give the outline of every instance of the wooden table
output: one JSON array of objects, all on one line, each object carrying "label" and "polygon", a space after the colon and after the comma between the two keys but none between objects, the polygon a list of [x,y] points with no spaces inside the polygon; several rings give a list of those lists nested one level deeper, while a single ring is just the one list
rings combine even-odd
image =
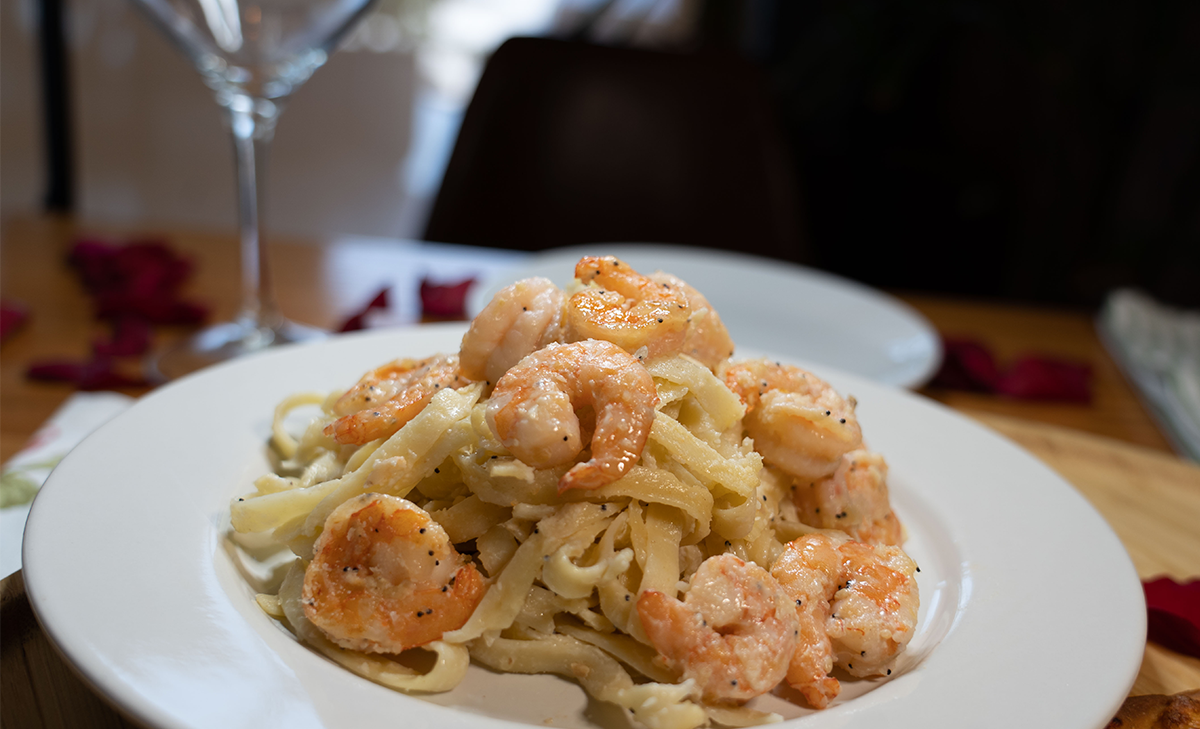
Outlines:
[{"label": "wooden table", "polygon": [[[1030,450],[1076,486],[1107,519],[1127,547],[1142,578],[1166,574],[1181,580],[1200,575],[1200,539],[1195,538],[1194,525],[1200,522],[1200,468],[1174,457],[1167,443],[1097,339],[1090,316],[1083,313],[899,293],[900,297],[928,317],[943,335],[972,337],[988,345],[1002,361],[1028,350],[1088,362],[1094,371],[1094,400],[1088,405],[1019,402],[980,394],[927,389],[923,393],[981,421]],[[38,217],[5,220],[0,235],[0,291],[6,299],[20,300],[31,309],[31,320],[0,349],[0,460],[7,461],[71,392],[66,385],[31,382],[23,376],[29,361],[51,357],[85,357],[91,341],[107,330],[89,314],[89,303],[74,273],[62,263],[78,233],[113,233],[91,227],[83,231],[71,221]],[[106,708],[65,669],[32,620],[18,580],[8,579],[4,585],[3,725],[18,727],[13,718],[38,716],[43,726],[120,726],[123,721]],[[322,327],[332,327],[363,305],[389,279],[389,268],[403,264],[384,248],[284,241],[272,246],[278,304],[293,319]],[[137,237],[161,237],[200,264],[189,292],[211,304],[215,321],[234,315],[238,302],[237,248],[233,235],[172,231],[169,235],[143,229]],[[1200,661],[1149,643],[1132,695],[1200,689]]]}]

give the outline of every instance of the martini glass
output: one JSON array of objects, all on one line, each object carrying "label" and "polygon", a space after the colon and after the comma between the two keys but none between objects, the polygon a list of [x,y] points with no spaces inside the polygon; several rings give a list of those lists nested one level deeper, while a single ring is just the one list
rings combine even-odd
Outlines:
[{"label": "martini glass", "polygon": [[233,139],[236,163],[242,278],[242,307],[233,321],[213,325],[161,351],[150,362],[151,374],[161,379],[172,379],[214,363],[273,346],[325,336],[322,331],[291,322],[282,316],[274,299],[260,211],[267,154],[277,120],[288,97],[324,63],[338,42],[368,10],[375,0],[133,0],[195,65],[223,111]]}]

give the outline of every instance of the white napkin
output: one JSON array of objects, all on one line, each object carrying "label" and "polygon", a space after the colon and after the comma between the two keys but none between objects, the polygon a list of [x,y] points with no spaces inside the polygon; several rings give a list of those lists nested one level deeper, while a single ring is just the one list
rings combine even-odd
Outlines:
[{"label": "white napkin", "polygon": [[53,468],[70,450],[92,432],[133,403],[135,399],[116,392],[77,392],[72,394],[32,437],[27,445],[4,465],[0,480],[0,560],[0,576],[6,577],[21,568],[21,546],[25,522],[34,496]]},{"label": "white napkin", "polygon": [[1098,318],[1097,327],[1103,341],[1126,375],[1134,384],[1176,450],[1185,457],[1200,463],[1200,312],[1179,310],[1166,306],[1139,292],[1127,289],[1120,289],[1110,293]]}]

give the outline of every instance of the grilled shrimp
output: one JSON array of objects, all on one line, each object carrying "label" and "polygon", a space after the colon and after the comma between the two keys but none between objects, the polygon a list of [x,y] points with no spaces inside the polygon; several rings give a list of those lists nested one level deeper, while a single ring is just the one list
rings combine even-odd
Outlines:
[{"label": "grilled shrimp", "polygon": [[770,691],[784,678],[797,644],[797,616],[791,600],[771,575],[761,568],[729,554],[721,554],[706,559],[696,571],[683,601],[660,592],[648,590],[640,595],[636,605],[640,621],[652,645],[672,665],[681,669],[684,676],[697,682],[706,700],[716,702],[741,702]]},{"label": "grilled shrimp", "polygon": [[827,674],[836,666],[857,677],[890,673],[893,660],[903,651],[914,635],[919,603],[915,564],[899,547],[863,544],[834,531],[803,536],[789,544],[770,572],[798,607],[803,638],[789,665],[787,679],[814,707],[823,708],[840,692],[839,682]]},{"label": "grilled shrimp", "polygon": [[585,284],[595,283],[571,296],[566,308],[567,340],[576,341],[592,338],[611,341],[631,354],[646,346],[648,358],[679,351],[686,336],[690,311],[686,294],[681,288],[657,282],[637,272],[627,264],[612,256],[599,257],[587,256],[577,262],[575,277]]},{"label": "grilled shrimp", "polygon": [[734,343],[716,311],[700,292],[677,277],[660,271],[650,276],[652,280],[662,285],[682,289],[689,304],[690,312],[686,333],[681,346],[682,353],[690,355],[711,369],[715,369],[719,364],[734,354]]},{"label": "grilled shrimp", "polygon": [[461,372],[465,377],[495,383],[509,369],[524,357],[549,343],[561,341],[563,336],[563,314],[565,299],[564,293],[548,279],[535,277],[519,281],[501,290],[475,318],[463,338],[459,355]]},{"label": "grilled shrimp", "polygon": [[365,652],[396,653],[440,639],[444,632],[461,628],[482,598],[486,587],[478,571],[458,554],[444,530],[425,511],[404,499],[386,495],[366,494],[345,502],[331,513],[315,546],[314,558],[306,570],[301,597],[306,617],[333,641],[346,648]]},{"label": "grilled shrimp", "polygon": [[887,464],[881,455],[860,449],[845,454],[833,474],[817,481],[796,482],[792,496],[801,522],[820,528],[841,530],[855,540],[876,544],[900,545],[902,538],[902,527],[890,504],[887,482]]},{"label": "grilled shrimp", "polygon": [[361,445],[376,439],[391,436],[423,409],[441,388],[459,388],[472,382],[460,373],[458,355],[436,355],[423,360],[405,359],[396,361],[369,372],[334,404],[334,412],[342,416],[325,427],[325,433],[339,443]]},{"label": "grilled shrimp", "polygon": [[658,399],[653,379],[639,361],[616,345],[602,340],[587,340],[568,344],[551,344],[525,358],[498,380],[485,412],[490,426],[505,447],[520,460],[536,468],[547,468],[572,462],[584,447],[577,410],[590,406],[595,411],[595,429],[590,441],[591,459],[575,465],[560,478],[558,490],[598,488],[624,475],[639,460],[652,424]]},{"label": "grilled shrimp", "polygon": [[760,359],[735,364],[726,369],[725,384],[741,398],[747,407],[744,425],[755,446],[767,462],[800,479],[816,479],[833,473],[843,454],[861,446],[861,430],[855,417],[853,400],[846,402],[830,385],[814,375],[797,367]]}]

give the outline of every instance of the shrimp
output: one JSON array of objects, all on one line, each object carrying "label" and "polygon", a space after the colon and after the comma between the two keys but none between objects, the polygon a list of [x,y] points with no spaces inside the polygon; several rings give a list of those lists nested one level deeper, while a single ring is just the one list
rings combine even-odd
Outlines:
[{"label": "shrimp", "polygon": [[654,648],[673,666],[682,670],[684,677],[697,681],[705,700],[716,702],[741,702],[770,691],[784,679],[791,658],[796,651],[798,624],[792,601],[770,574],[753,563],[746,563],[730,553],[707,558],[696,571],[683,601],[657,591],[647,590],[639,596],[636,606],[641,625]]},{"label": "shrimp", "polygon": [[772,567],[771,574],[795,603],[800,633],[796,649],[790,660],[787,675],[788,683],[801,692],[812,706],[823,709],[840,691],[840,684],[837,679],[828,676],[834,666],[832,643],[825,629],[831,612],[829,599],[835,592],[840,569],[840,561],[833,540],[821,538],[802,539],[791,542]]},{"label": "shrimp", "polygon": [[423,510],[402,498],[377,494],[366,494],[346,501],[331,513],[315,546],[315,554],[305,573],[301,599],[306,617],[339,646],[363,652],[396,653],[440,639],[444,632],[461,628],[481,600],[486,588],[478,571],[458,554],[443,528]]},{"label": "shrimp", "polygon": [[678,351],[685,340],[690,310],[685,292],[679,288],[657,282],[637,272],[627,264],[612,256],[598,257],[587,256],[581,259],[576,266],[575,275],[583,284],[596,283],[571,295],[567,303],[566,318],[568,342],[593,338],[609,341],[632,353],[646,346],[648,359]]},{"label": "shrimp", "polygon": [[897,546],[863,544],[835,531],[804,536],[789,544],[770,572],[797,605],[802,638],[787,670],[787,679],[815,708],[823,708],[841,691],[839,682],[827,674],[836,666],[857,677],[892,673],[890,666],[914,636],[919,600],[915,563]]},{"label": "shrimp", "polygon": [[747,407],[744,425],[757,450],[767,462],[800,479],[816,480],[835,471],[843,454],[861,446],[861,430],[855,417],[853,398],[848,403],[828,384],[811,373],[797,367],[761,359],[741,362],[726,369],[725,381],[727,386],[740,397]]},{"label": "shrimp", "polygon": [[342,416],[325,427],[324,433],[342,444],[362,444],[394,434],[426,406],[440,388],[461,388],[472,381],[460,374],[458,357],[454,355],[437,355],[423,360],[403,359],[378,368],[368,373],[334,404],[334,412]]},{"label": "shrimp", "polygon": [[716,311],[700,292],[675,276],[659,271],[649,277],[659,284],[681,289],[684,293],[691,311],[685,336],[680,351],[693,357],[711,369],[715,369],[719,364],[733,355],[734,343]]},{"label": "shrimp", "polygon": [[900,545],[902,538],[901,524],[890,504],[887,482],[887,464],[881,455],[860,449],[845,454],[833,474],[817,481],[799,482],[794,485],[793,500],[801,522],[819,528],[840,530],[857,540],[875,544]]},{"label": "shrimp", "polygon": [[621,477],[638,461],[648,437],[658,399],[653,379],[639,361],[616,345],[603,340],[588,340],[567,344],[552,344],[528,356],[500,378],[488,402],[486,414],[489,425],[506,448],[521,461],[536,468],[547,468],[571,462],[584,448],[577,410],[589,406],[595,411],[595,428],[590,440],[591,459],[576,464],[561,477],[558,487],[559,494],[571,488],[596,489]]},{"label": "shrimp", "polygon": [[552,342],[563,341],[563,313],[565,298],[564,293],[546,278],[535,277],[519,281],[501,290],[475,318],[463,338],[459,355],[461,372],[466,377],[495,383],[509,369],[527,355]]}]

